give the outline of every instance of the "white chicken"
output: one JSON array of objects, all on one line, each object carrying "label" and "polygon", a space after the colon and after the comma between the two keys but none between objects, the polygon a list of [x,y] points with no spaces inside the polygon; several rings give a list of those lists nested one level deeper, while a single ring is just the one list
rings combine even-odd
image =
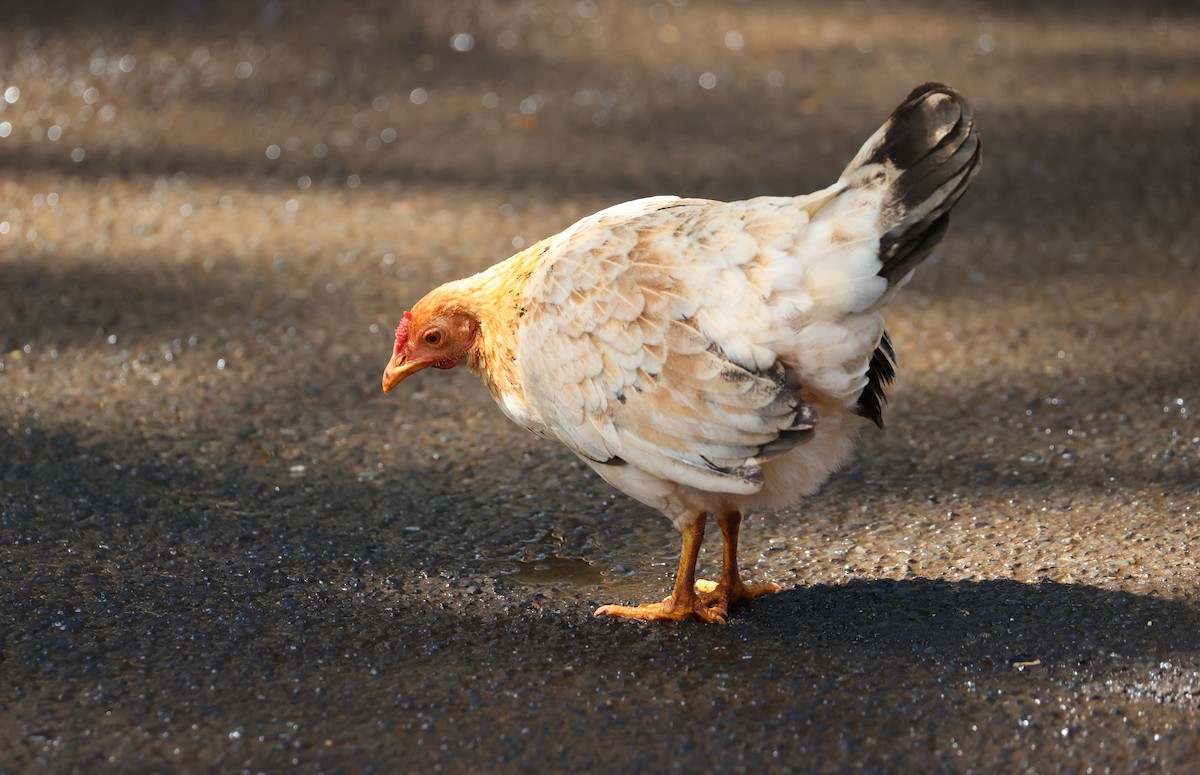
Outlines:
[{"label": "white chicken", "polygon": [[[779,589],[777,584],[743,582],[737,564],[738,529],[747,511],[788,506],[816,490],[846,459],[862,426],[869,420],[881,426],[884,389],[893,377],[893,354],[880,310],[944,235],[951,210],[979,168],[980,145],[969,107],[957,91],[929,83],[915,90],[865,144],[832,186],[808,195],[724,202],[663,196],[632,201],[598,212],[477,275],[439,286],[403,315],[383,381],[385,393],[426,366],[445,369],[464,364],[482,379],[507,417],[538,435],[562,442],[616,488],[665,514],[684,535],[674,589],[664,602],[634,606],[604,605],[595,612],[623,617],[724,622],[730,606]],[[722,573],[716,583],[695,579],[696,562],[709,514],[718,522],[724,541]]]}]

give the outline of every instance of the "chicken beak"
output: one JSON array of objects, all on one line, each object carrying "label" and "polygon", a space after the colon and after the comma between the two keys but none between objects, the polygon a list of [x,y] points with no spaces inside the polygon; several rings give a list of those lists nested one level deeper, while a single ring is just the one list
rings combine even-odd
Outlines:
[{"label": "chicken beak", "polygon": [[428,362],[408,360],[404,354],[400,353],[393,356],[385,370],[382,380],[383,393],[387,394],[408,376],[427,367]]}]

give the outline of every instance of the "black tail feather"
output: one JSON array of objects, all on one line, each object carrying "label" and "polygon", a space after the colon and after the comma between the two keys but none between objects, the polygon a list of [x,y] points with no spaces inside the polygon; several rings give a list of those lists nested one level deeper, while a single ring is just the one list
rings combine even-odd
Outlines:
[{"label": "black tail feather", "polygon": [[954,90],[944,85],[929,83],[915,89],[862,149],[843,174],[844,179],[866,165],[882,165],[887,171],[888,196],[882,214],[880,256],[883,266],[879,274],[893,283],[901,280],[929,254],[945,233],[950,209],[955,205],[978,170],[980,158],[980,143],[969,104]]},{"label": "black tail feather", "polygon": [[872,421],[879,428],[883,428],[883,405],[887,402],[886,389],[895,379],[895,353],[889,337],[885,331],[870,361],[868,372],[868,384],[860,395],[854,412]]},{"label": "black tail feather", "polygon": [[[941,84],[927,83],[914,90],[855,156],[841,176],[851,187],[882,187],[884,200],[879,219],[881,275],[891,286],[902,281],[940,242],[948,228],[950,212],[979,170],[981,147],[969,104],[955,90]],[[867,384],[860,395],[854,411],[882,428],[886,389],[895,378],[895,355],[889,336],[884,332],[868,364]]]},{"label": "black tail feather", "polygon": [[925,259],[940,242],[949,227],[949,213],[945,213],[934,221],[921,223],[903,233],[888,244],[890,255],[885,259],[883,268],[879,274],[893,283],[898,281],[904,277]]}]

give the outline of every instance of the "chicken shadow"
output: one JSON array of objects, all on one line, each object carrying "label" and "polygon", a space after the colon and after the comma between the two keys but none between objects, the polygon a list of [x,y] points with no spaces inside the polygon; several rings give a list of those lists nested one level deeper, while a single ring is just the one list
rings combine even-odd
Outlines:
[{"label": "chicken shadow", "polygon": [[803,647],[844,653],[847,649],[896,660],[930,660],[1004,669],[1030,662],[1078,668],[1094,660],[1114,658],[1145,660],[1200,654],[1200,611],[1188,604],[1159,597],[1080,584],[1045,581],[1029,583],[1005,579],[963,581],[917,578],[913,579],[855,579],[844,584],[795,587],[756,601],[752,608],[734,612],[738,625],[759,635]]}]

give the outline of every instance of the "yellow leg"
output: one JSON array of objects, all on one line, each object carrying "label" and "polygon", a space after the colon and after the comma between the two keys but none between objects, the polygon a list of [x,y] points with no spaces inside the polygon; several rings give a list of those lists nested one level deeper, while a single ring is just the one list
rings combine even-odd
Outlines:
[{"label": "yellow leg", "polygon": [[691,525],[682,531],[683,541],[678,569],[671,595],[660,603],[643,604],[638,606],[604,605],[595,611],[595,616],[606,615],[646,620],[681,620],[693,617],[711,623],[725,623],[724,615],[708,608],[697,593],[695,575],[698,553],[704,536],[706,516],[702,512]]},{"label": "yellow leg", "polygon": [[723,617],[727,614],[729,606],[739,602],[748,601],[762,595],[775,593],[781,590],[781,586],[772,582],[745,584],[741,578],[737,560],[738,537],[743,516],[740,511],[729,511],[718,515],[717,520],[724,539],[722,571],[720,582],[716,583],[702,579],[696,581],[696,589],[703,603],[709,607],[710,611]]}]

